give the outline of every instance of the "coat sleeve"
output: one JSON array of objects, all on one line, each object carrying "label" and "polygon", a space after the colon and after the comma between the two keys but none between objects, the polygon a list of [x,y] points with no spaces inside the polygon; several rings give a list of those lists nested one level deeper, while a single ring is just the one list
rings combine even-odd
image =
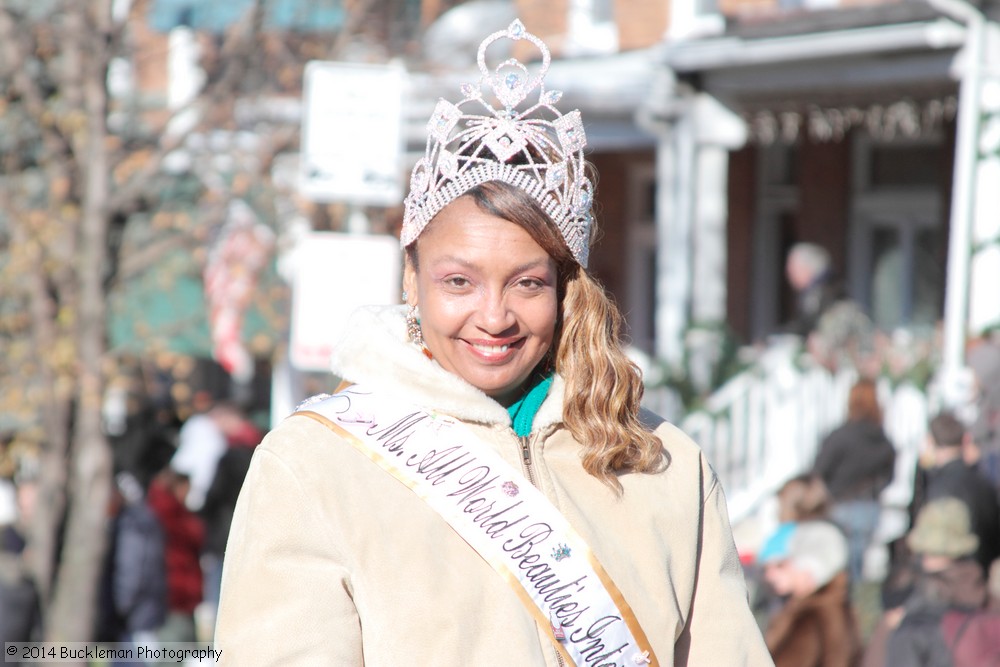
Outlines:
[{"label": "coat sleeve", "polygon": [[716,476],[703,458],[700,473],[704,492],[698,550],[698,559],[692,604],[685,627],[675,646],[675,665],[682,666],[719,665],[757,667],[772,667],[773,662],[764,643],[762,635],[750,609],[746,584],[733,539],[725,498]]},{"label": "coat sleeve", "polygon": [[309,496],[295,470],[272,451],[258,447],[237,504],[225,556],[220,602],[214,639],[223,665],[363,665],[360,621],[353,601],[349,571],[328,522],[323,521],[316,499]]}]

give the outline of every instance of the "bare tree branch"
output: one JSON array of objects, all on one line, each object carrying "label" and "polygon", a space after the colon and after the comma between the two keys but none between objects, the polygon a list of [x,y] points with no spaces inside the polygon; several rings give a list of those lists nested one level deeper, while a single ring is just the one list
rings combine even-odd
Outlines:
[{"label": "bare tree branch", "polygon": [[134,209],[148,188],[152,178],[161,171],[162,165],[167,156],[184,145],[189,137],[206,130],[202,122],[182,133],[174,134],[166,132],[171,120],[192,110],[204,110],[206,99],[217,100],[233,99],[248,69],[248,62],[254,51],[261,25],[262,1],[258,0],[253,10],[243,21],[253,29],[249,35],[243,30],[235,29],[230,31],[222,48],[227,57],[226,73],[216,82],[206,84],[200,95],[184,106],[177,110],[153,132],[163,138],[158,147],[139,171],[129,182],[115,192],[110,203],[111,211],[126,214]]},{"label": "bare tree branch", "polygon": [[0,62],[10,63],[4,76],[9,76],[12,84],[8,97],[13,93],[19,94],[28,114],[38,119],[38,124],[49,152],[54,154],[71,152],[69,141],[54,124],[43,120],[49,117],[44,97],[37,81],[33,80],[26,65],[29,60],[32,49],[28,41],[29,35],[22,29],[18,29],[17,22],[8,10],[0,5]]}]

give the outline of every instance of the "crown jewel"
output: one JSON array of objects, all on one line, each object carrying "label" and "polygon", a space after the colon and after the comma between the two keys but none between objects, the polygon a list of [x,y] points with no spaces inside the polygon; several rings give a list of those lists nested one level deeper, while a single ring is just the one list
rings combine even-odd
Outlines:
[{"label": "crown jewel", "polygon": [[[563,114],[553,106],[563,96],[560,91],[544,89],[544,78],[551,61],[549,50],[540,39],[528,32],[518,19],[505,29],[488,36],[480,45],[477,59],[481,75],[478,85],[467,83],[461,86],[462,100],[454,104],[443,99],[439,100],[427,125],[428,137],[425,155],[415,165],[411,173],[410,191],[406,198],[401,239],[403,248],[411,244],[435,215],[449,203],[473,188],[488,181],[502,181],[526,191],[555,222],[574,257],[583,267],[587,266],[591,223],[592,184],[585,176],[584,150],[586,138],[579,110]],[[534,76],[517,58],[508,58],[490,72],[485,63],[486,48],[502,38],[530,41],[542,52],[542,65]],[[502,106],[498,109],[483,97],[485,83]],[[538,89],[538,101],[521,111],[516,108]]]}]

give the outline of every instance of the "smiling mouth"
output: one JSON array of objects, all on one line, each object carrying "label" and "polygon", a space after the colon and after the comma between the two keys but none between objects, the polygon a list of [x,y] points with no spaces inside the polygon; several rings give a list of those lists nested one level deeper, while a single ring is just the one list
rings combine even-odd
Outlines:
[{"label": "smiling mouth", "polygon": [[494,343],[487,341],[480,340],[476,341],[470,340],[465,341],[470,351],[483,362],[490,363],[503,363],[510,359],[523,345],[525,339],[520,338],[513,340],[509,340],[503,343]]},{"label": "smiling mouth", "polygon": [[473,348],[482,353],[490,355],[501,354],[505,352],[510,348],[510,344],[496,345],[487,345],[472,343]]}]

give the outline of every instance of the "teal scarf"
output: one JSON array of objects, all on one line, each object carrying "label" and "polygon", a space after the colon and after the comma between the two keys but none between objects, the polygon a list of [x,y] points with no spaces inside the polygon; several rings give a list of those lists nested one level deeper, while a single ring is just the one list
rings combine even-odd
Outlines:
[{"label": "teal scarf", "polygon": [[544,377],[519,399],[507,408],[512,421],[512,428],[517,436],[522,437],[530,435],[533,421],[545,398],[553,381],[554,376],[551,374]]}]

